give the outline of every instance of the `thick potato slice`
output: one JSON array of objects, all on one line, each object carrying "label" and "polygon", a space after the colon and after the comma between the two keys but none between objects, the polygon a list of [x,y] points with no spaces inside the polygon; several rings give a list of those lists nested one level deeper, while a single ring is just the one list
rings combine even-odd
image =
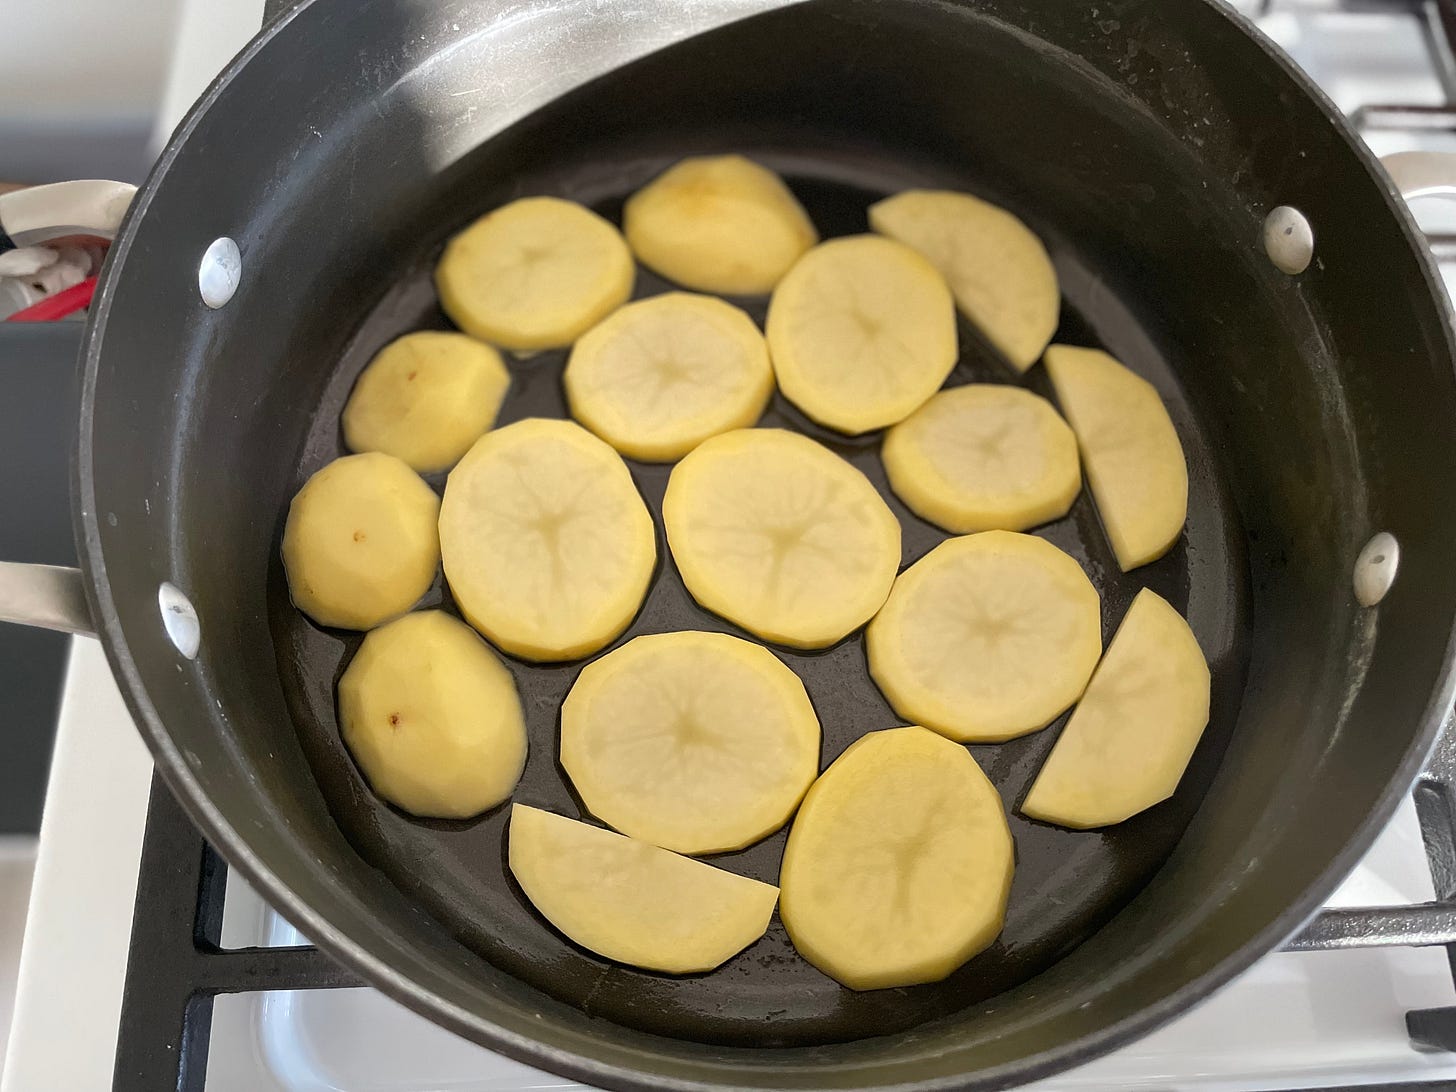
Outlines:
[{"label": "thick potato slice", "polygon": [[1170,604],[1146,588],[1134,600],[1086,690],[1019,810],[1029,817],[1083,830],[1117,823],[1173,795],[1209,719],[1211,677],[1207,663],[1189,625]]},{"label": "thick potato slice", "polygon": [[293,603],[321,625],[358,630],[368,629],[408,611],[432,585],[440,558],[437,519],[441,500],[419,476],[395,456],[374,452],[339,458],[312,475],[291,503],[282,540],[282,554]]},{"label": "thick potato slice", "polygon": [[967,533],[995,529],[1021,531],[1064,516],[1082,487],[1075,434],[1046,400],[1018,387],[975,383],[942,391],[885,435],[881,455],[893,490],[916,514],[952,532]]},{"label": "thick potato slice", "polygon": [[523,352],[567,346],[630,297],[635,274],[631,253],[615,226],[578,204],[549,196],[518,199],[480,218],[450,241],[434,274],[443,309],[455,323],[472,336],[513,351]]},{"label": "thick potato slice", "polygon": [[674,468],[664,497],[663,518],[671,552],[687,588],[699,604],[767,640],[799,648],[826,648],[866,622],[884,603],[900,560],[900,526],[864,474],[824,447],[799,434],[777,429],[744,429],[708,439]]},{"label": "thick potato slice", "polygon": [[917,409],[941,386],[955,364],[958,352],[953,300],[944,280],[924,258],[900,243],[872,234],[829,240],[806,253],[782,280],[772,296],[766,326],[768,344],[779,384],[786,397],[814,421],[845,433],[860,433],[896,423]]},{"label": "thick potato slice", "polygon": [[468,626],[442,611],[410,613],[369,633],[338,683],[339,715],[343,739],[375,793],[413,815],[436,818],[469,818],[496,806],[511,794],[525,765],[527,743],[521,706],[511,675],[487,645]]},{"label": "thick potato slice", "polygon": [[761,937],[766,930],[779,892],[774,886],[734,874],[625,836],[518,803],[512,807],[508,853],[510,870],[535,908],[572,941],[606,958],[645,969],[675,974],[711,971]]},{"label": "thick potato slice", "polygon": [[1034,365],[1053,335],[1059,322],[1060,296],[1056,273],[1041,241],[1017,217],[993,204],[961,192],[914,190],[884,199],[869,208],[869,222],[874,231],[902,242],[926,257],[946,278],[961,311],[1020,372]]},{"label": "thick potato slice", "polygon": [[573,422],[530,418],[485,434],[450,474],[440,512],[440,541],[446,578],[465,619],[503,650],[526,659],[548,661],[575,659],[603,647],[625,629],[643,602],[656,561],[653,521],[619,454]]},{"label": "thick potato slice", "polygon": [[781,868],[781,917],[797,950],[819,969],[847,987],[858,990],[898,987],[941,980],[993,941],[1002,928],[1013,872],[1013,845],[1000,796],[965,749],[919,726],[872,732],[851,745],[812,786],[791,829]]},{"label": "thick potato slice", "polygon": [[1188,482],[1187,467],[1180,441],[1164,404],[1153,386],[1101,350],[1055,345],[1048,348],[1044,359],[1062,410],[1076,433],[1088,481],[1103,525],[1123,572],[1150,562],[1165,554],[1181,535],[1187,514]]},{"label": "thick potato slice", "polygon": [[961,741],[999,742],[1043,728],[1081,696],[1101,653],[1099,594],[1074,559],[1040,538],[999,530],[944,541],[899,576],[884,606],[866,631],[870,673],[899,715]]},{"label": "thick potato slice", "polygon": [[640,636],[584,668],[564,702],[561,714],[561,763],[587,808],[598,818],[625,834],[687,855],[737,850],[765,837],[786,823],[819,771],[820,725],[804,688],[795,674],[764,647],[718,632],[677,632]]},{"label": "thick potato slice", "polygon": [[675,283],[700,291],[730,295],[757,295],[769,293],[799,256],[817,242],[817,232],[800,204],[777,174],[740,155],[690,157],[677,163],[627,200],[624,210],[624,233],[634,253],[644,265]]},{"label": "thick potato slice", "polygon": [[773,391],[773,375],[765,340],[747,313],[719,299],[685,293],[670,293],[627,304],[583,336],[574,346],[563,377],[571,412],[579,421],[626,456],[649,461],[670,461],[682,457],[709,436],[756,423]]},{"label": "thick potato slice", "polygon": [[511,380],[498,352],[482,342],[454,332],[422,331],[404,335],[380,350],[360,376],[341,416],[345,442],[352,452],[381,451],[397,457],[422,474],[448,470],[494,422]]}]

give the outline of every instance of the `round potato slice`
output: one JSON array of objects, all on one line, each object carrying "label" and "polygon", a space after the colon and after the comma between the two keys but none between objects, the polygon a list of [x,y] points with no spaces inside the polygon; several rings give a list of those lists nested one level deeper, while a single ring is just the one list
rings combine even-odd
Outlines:
[{"label": "round potato slice", "polygon": [[687,855],[738,850],[765,837],[786,823],[818,772],[820,725],[804,688],[793,672],[765,648],[729,635],[705,632],[679,632],[640,636],[584,668],[561,707],[561,763],[590,812],[623,833]]},{"label": "round potato slice", "polygon": [[716,298],[683,293],[670,293],[627,304],[584,335],[574,346],[563,377],[571,412],[579,421],[626,456],[649,461],[670,461],[680,458],[709,436],[754,424],[763,411],[773,390],[773,376],[765,340],[747,313]]},{"label": "round potato slice", "polygon": [[990,531],[943,542],[900,575],[885,605],[866,631],[869,672],[899,714],[960,741],[1000,742],[1044,727],[1080,697],[1101,653],[1099,594],[1074,559],[1038,537],[1001,531]]},{"label": "round potato slice", "polygon": [[758,295],[770,292],[797,258],[817,241],[817,233],[807,214],[781,179],[773,172],[738,154],[685,158],[628,199],[624,209],[624,233],[635,255],[646,267],[687,288],[730,295]]},{"label": "round potato slice", "polygon": [[443,309],[455,323],[472,336],[513,351],[525,352],[566,346],[629,298],[635,276],[631,254],[619,231],[605,219],[575,203],[547,196],[518,199],[480,218],[450,241],[434,274]]},{"label": "round potato slice", "polygon": [[829,240],[806,253],[782,280],[772,296],[766,325],[767,339],[778,382],[786,397],[814,421],[851,435],[894,424],[921,406],[944,382],[958,358],[954,305],[944,279],[924,258],[903,244],[871,234]]},{"label": "round potato slice", "polygon": [[975,383],[942,391],[885,435],[881,455],[893,490],[917,514],[956,534],[996,529],[1020,531],[1064,516],[1081,488],[1081,477],[1075,435],[1047,401],[1019,387]]},{"label": "round potato slice", "polygon": [[346,445],[354,452],[381,451],[399,458],[419,473],[433,473],[449,469],[494,422],[511,380],[496,349],[459,333],[442,331],[421,331],[405,335],[380,350],[360,376],[341,416]]},{"label": "round potato slice", "polygon": [[965,749],[919,726],[872,732],[852,744],[812,786],[791,829],[781,867],[781,918],[797,950],[819,969],[850,989],[865,990],[905,986],[941,980],[992,942],[1002,928],[1013,872],[1013,845],[1000,796]]},{"label": "round potato slice", "polygon": [[1036,362],[1053,335],[1059,322],[1060,296],[1056,273],[1042,242],[1012,213],[971,195],[949,191],[907,191],[871,205],[868,219],[874,231],[908,245],[924,256],[945,276],[961,311],[1018,370],[1024,372]]},{"label": "round potato slice", "polygon": [[469,818],[496,806],[511,794],[525,766],[527,740],[520,702],[511,675],[488,646],[465,624],[439,610],[408,614],[369,633],[337,686],[342,737],[375,793],[413,815],[434,818]]},{"label": "round potato slice", "polygon": [[884,602],[900,560],[900,524],[863,474],[832,452],[804,436],[778,429],[748,429],[723,434],[704,442],[673,469],[663,501],[663,517],[671,552],[688,590],[701,605],[769,641],[800,648],[820,648],[835,643],[869,619]]},{"label": "round potato slice", "polygon": [[382,453],[372,452],[339,458],[314,474],[291,502],[282,541],[282,555],[293,604],[321,625],[358,630],[370,629],[407,611],[431,588],[440,558],[437,519],[441,501],[425,482],[401,460]]},{"label": "round potato slice", "polygon": [[778,896],[778,888],[673,853],[656,846],[525,805],[514,804],[511,815],[508,856],[511,872],[534,907],[572,941],[606,958],[645,969],[673,974],[699,973],[714,969],[764,935]]},{"label": "round potato slice", "polygon": [[465,619],[503,650],[530,660],[556,661],[578,658],[605,646],[627,626],[643,601],[656,561],[653,521],[618,453],[578,425],[560,420],[528,419],[485,434],[450,474],[440,512],[439,531],[446,578]]}]

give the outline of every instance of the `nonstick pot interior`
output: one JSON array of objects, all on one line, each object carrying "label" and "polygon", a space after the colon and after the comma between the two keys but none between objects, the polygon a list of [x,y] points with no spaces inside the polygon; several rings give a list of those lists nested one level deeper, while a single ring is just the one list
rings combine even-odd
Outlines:
[{"label": "nonstick pot interior", "polygon": [[[1410,782],[1443,704],[1456,579],[1443,559],[1452,534],[1451,345],[1429,269],[1378,172],[1288,71],[1211,3],[1012,3],[813,3],[758,16],[678,45],[585,86],[481,144],[493,69],[531,59],[502,47],[496,5],[317,1],[272,34],[183,127],[123,234],[91,334],[79,474],[81,527],[109,652],[165,773],[219,846],[312,936],[416,1008],[508,1053],[606,1085],[832,1086],[1000,1083],[1068,1062],[1175,1011],[1288,934],[1333,884]],[[1017,820],[1018,878],[1004,940],[942,986],[859,995],[840,990],[794,957],[779,931],[715,975],[675,982],[613,967],[571,946],[532,915],[501,869],[503,815],[468,824],[420,824],[374,802],[333,734],[332,684],[351,643],[288,612],[276,558],[282,511],[304,475],[338,452],[336,410],[369,352],[403,329],[440,324],[425,274],[443,239],[474,216],[521,193],[563,193],[612,213],[624,195],[684,153],[744,150],[785,171],[827,234],[861,230],[868,199],[911,184],[970,188],[1016,209],[1051,245],[1068,297],[1060,338],[1105,346],[1157,382],[1172,406],[1190,458],[1194,497],[1186,542],[1160,564],[1122,577],[1111,562],[1087,498],[1046,536],[1079,555],[1103,590],[1108,635],[1137,586],[1151,585],[1187,611],[1216,669],[1214,723],[1176,799],[1107,834],[1077,835]],[[896,722],[866,680],[853,639],[820,656],[794,658],[825,721],[827,761],[860,732]],[[578,668],[515,667],[531,716],[533,753],[521,799],[575,809],[553,760],[554,706]],[[1259,244],[1262,215],[1277,203],[1299,206],[1316,226],[1318,263],[1297,279],[1275,271]],[[1402,543],[1401,579],[1376,613],[1354,604],[1349,568],[1374,531],[1391,530]],[[211,313],[196,299],[195,263],[210,240],[226,233],[241,244],[244,284],[228,307]],[[187,591],[203,619],[202,655],[182,661],[158,625],[155,589],[165,579]],[[1014,805],[1057,729],[976,754]],[[667,564],[635,631],[720,624],[692,606]],[[560,411],[557,356],[520,364],[509,415]],[[958,379],[1010,378],[967,331]],[[771,878],[782,837],[723,863]],[[908,563],[938,537],[904,512]],[[871,440],[839,448],[882,482]],[[633,467],[655,509],[664,471]],[[780,402],[768,420],[804,425]]]}]

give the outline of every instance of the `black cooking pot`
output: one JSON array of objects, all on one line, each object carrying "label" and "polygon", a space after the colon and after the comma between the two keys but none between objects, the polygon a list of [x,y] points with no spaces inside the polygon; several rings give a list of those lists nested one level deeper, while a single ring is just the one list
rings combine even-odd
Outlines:
[{"label": "black cooking pot", "polygon": [[[1080,1062],[1175,1015],[1292,934],[1335,887],[1411,785],[1449,703],[1456,596],[1456,382],[1446,300],[1393,184],[1316,88],[1230,12],[1207,0],[1002,0],[631,5],[313,0],[276,22],[230,67],[179,129],[122,227],[90,322],[76,468],[76,518],[91,618],[166,781],[228,860],[324,949],[412,1008],[504,1054],[596,1084],[624,1088],[990,1088]],[[916,184],[975,190],[1015,210],[1049,243],[1067,300],[1058,340],[1103,345],[1158,385],[1182,435],[1192,478],[1187,533],[1169,557],[1126,576],[1116,569],[1087,497],[1043,534],[1078,557],[1100,587],[1109,634],[1138,586],[1152,586],[1188,616],[1214,668],[1213,721],[1175,798],[1107,832],[1068,832],[1011,816],[1019,859],[1006,930],[998,944],[939,985],[864,993],[845,991],[796,958],[781,927],[715,974],[675,980],[612,965],[572,945],[533,914],[503,868],[504,808],[469,824],[412,820],[375,800],[337,739],[331,687],[359,638],[311,626],[289,607],[277,551],[286,502],[308,474],[341,451],[337,412],[363,362],[402,330],[443,324],[427,275],[445,239],[471,219],[518,194],[557,193],[617,216],[623,197],[685,153],[741,150],[784,172],[826,236],[861,231],[870,200]],[[804,678],[825,726],[825,764],[859,734],[897,722],[866,676],[858,637],[820,654],[781,654]],[[578,813],[554,761],[556,707],[579,667],[511,664],[528,709],[532,756],[516,799]],[[1054,740],[1057,729],[973,752],[1013,807]],[[728,626],[695,607],[667,561],[633,633]],[[505,418],[562,412],[558,353],[517,364]],[[778,402],[768,416],[829,442],[884,487],[874,438],[835,439]],[[955,380],[1010,377],[968,329]],[[772,880],[783,834],[720,863]],[[944,537],[900,508],[909,563]],[[634,477],[656,511],[667,469],[634,465]],[[644,272],[638,294],[664,287]]]}]

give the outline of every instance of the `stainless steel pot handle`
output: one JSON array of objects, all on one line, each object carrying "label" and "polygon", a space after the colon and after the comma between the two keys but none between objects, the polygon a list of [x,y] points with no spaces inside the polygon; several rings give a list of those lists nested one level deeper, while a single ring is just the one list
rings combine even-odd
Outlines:
[{"label": "stainless steel pot handle", "polygon": [[0,620],[94,637],[93,622],[85,594],[83,576],[79,569],[57,566],[0,562]]},{"label": "stainless steel pot handle", "polygon": [[1394,153],[1381,158],[1381,162],[1403,198],[1407,200],[1433,196],[1456,198],[1456,153],[1413,151]]}]

